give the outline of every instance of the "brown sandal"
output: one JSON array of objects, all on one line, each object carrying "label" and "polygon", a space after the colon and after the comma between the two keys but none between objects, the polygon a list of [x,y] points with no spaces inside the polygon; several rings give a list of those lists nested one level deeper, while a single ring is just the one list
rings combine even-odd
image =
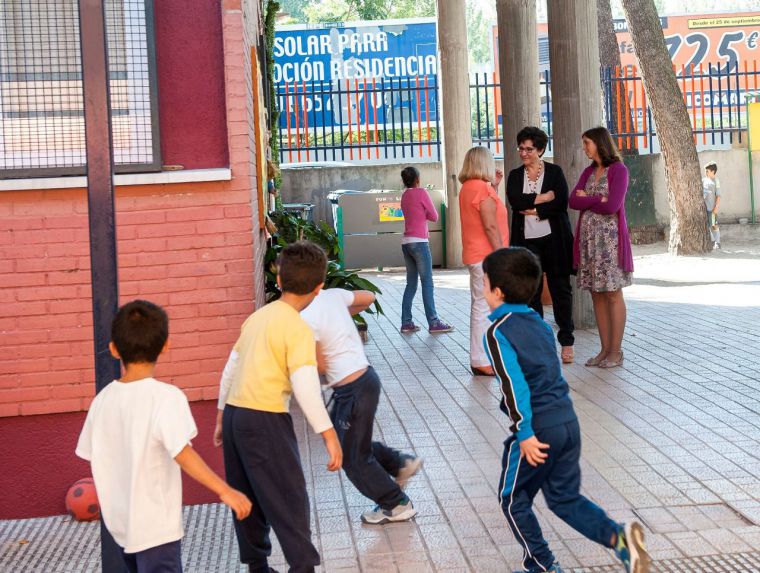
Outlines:
[{"label": "brown sandal", "polygon": [[566,364],[570,364],[574,362],[574,350],[573,346],[562,346],[561,355],[562,363]]},{"label": "brown sandal", "polygon": [[624,355],[623,351],[618,352],[620,355],[618,361],[613,361],[606,358],[599,363],[598,366],[600,368],[605,368],[605,369],[618,367],[624,365]]},{"label": "brown sandal", "polygon": [[599,366],[601,362],[605,360],[606,355],[602,356],[601,353],[600,354],[594,357],[590,358],[585,362],[585,366],[588,367],[594,367]]},{"label": "brown sandal", "polygon": [[471,371],[474,376],[495,377],[495,372],[492,370],[486,370],[482,368],[471,366]]}]

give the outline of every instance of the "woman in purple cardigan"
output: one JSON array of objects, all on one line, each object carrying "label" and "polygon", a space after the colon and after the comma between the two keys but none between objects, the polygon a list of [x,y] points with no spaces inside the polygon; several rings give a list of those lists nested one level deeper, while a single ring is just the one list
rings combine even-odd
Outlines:
[{"label": "woman in purple cardigan", "polygon": [[626,309],[622,289],[632,283],[633,260],[624,207],[628,184],[628,172],[608,130],[602,127],[587,130],[582,137],[584,152],[593,163],[584,170],[569,199],[569,207],[580,211],[574,242],[573,257],[577,272],[578,287],[591,292],[601,344],[601,351],[586,362],[586,366],[609,368],[623,365],[624,354],[621,347],[626,321]]}]

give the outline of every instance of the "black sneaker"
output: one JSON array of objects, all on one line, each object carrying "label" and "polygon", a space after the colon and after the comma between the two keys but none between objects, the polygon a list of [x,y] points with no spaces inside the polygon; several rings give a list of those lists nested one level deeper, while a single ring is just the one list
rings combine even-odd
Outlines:
[{"label": "black sneaker", "polygon": [[453,330],[453,326],[439,319],[434,319],[429,326],[429,333],[433,334],[450,332]]}]

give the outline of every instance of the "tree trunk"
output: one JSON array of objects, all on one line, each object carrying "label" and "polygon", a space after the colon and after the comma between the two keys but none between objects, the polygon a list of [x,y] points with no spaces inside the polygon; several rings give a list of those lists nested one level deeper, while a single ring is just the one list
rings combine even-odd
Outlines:
[{"label": "tree trunk", "polygon": [[[617,36],[614,27],[614,22],[610,0],[597,0],[597,18],[599,41],[599,55],[603,73],[608,69],[613,73],[616,69],[623,70]],[[630,107],[630,101],[626,96],[623,82],[620,89],[621,95],[620,98],[614,82],[610,82],[610,109],[607,123],[611,133],[616,134],[628,131],[625,126],[630,126],[630,131],[636,132],[636,120]],[[625,155],[638,155],[638,150],[633,137],[633,146],[621,146],[621,152]],[[620,126],[618,124],[617,109],[622,109]],[[604,87],[602,91],[604,98]]]},{"label": "tree trunk", "polygon": [[472,147],[471,127],[470,92],[469,85],[466,17],[464,0],[438,0],[438,42],[440,58],[440,97],[443,125],[443,166],[447,208],[446,215],[446,266],[450,268],[462,266],[461,226],[458,197],[460,185],[457,176],[463,161],[465,153]]},{"label": "tree trunk", "polygon": [[538,62],[537,23],[536,0],[497,0],[496,5],[498,26],[499,72],[501,83],[501,98],[503,121],[504,164],[506,172],[520,165],[520,159],[516,147],[516,135],[524,126],[533,126],[540,127],[540,88],[538,74]]},{"label": "tree trunk", "polygon": [[672,66],[672,62],[666,47],[657,11],[653,0],[621,0],[639,62],[646,92],[653,115],[665,165],[670,211],[670,234],[669,249],[671,253],[681,255],[704,253],[709,250],[710,243],[701,184],[701,173],[688,112]]}]

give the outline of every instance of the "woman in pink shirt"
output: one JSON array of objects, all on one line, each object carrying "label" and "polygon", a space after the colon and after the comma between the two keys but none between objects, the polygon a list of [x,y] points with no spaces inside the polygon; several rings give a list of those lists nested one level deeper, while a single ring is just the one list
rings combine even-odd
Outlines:
[{"label": "woman in pink shirt", "polygon": [[402,319],[401,332],[406,334],[418,331],[419,327],[414,323],[412,313],[412,304],[417,290],[418,276],[422,284],[422,293],[423,303],[430,333],[442,333],[451,331],[454,327],[439,319],[435,309],[432,258],[429,243],[428,221],[434,222],[438,221],[438,213],[427,191],[419,186],[420,175],[416,168],[409,166],[402,170],[401,177],[406,188],[402,196],[401,205],[405,223],[405,231],[402,240],[402,249],[407,272],[407,282],[402,301]]},{"label": "woman in pink shirt", "polygon": [[459,196],[463,253],[463,261],[470,273],[471,306],[470,317],[470,354],[471,370],[474,375],[493,376],[494,372],[486,355],[483,345],[483,336],[490,323],[488,319],[489,308],[483,295],[483,278],[482,262],[488,254],[495,250],[509,245],[508,219],[506,206],[498,196],[496,189],[503,177],[503,173],[495,168],[495,162],[489,149],[485,147],[474,147],[465,154],[463,166],[458,177],[462,185]]}]

